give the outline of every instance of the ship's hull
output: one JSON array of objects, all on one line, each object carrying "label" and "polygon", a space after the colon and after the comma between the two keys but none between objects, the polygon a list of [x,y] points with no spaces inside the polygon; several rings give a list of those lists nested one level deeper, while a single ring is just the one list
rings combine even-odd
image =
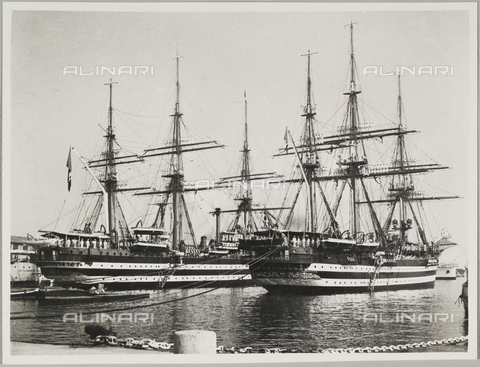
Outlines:
[{"label": "ship's hull", "polygon": [[443,280],[455,280],[457,276],[456,267],[457,266],[439,266],[437,270],[436,277],[436,279]]},{"label": "ship's hull", "polygon": [[253,284],[249,271],[248,266],[241,263],[239,258],[234,257],[226,258],[210,258],[186,257],[181,260],[175,260],[161,253],[138,253],[127,250],[106,250],[56,247],[40,249],[37,263],[42,269],[42,274],[49,279],[53,279],[55,285],[90,287],[95,284],[103,283],[109,289],[150,289],[196,287],[239,287]]},{"label": "ship's hull", "polygon": [[[415,267],[404,266],[394,267],[383,267],[377,275],[377,279],[373,280],[375,270],[375,266],[351,266],[333,265],[329,263],[313,263],[303,272],[253,272],[253,281],[273,293],[320,294],[358,293],[412,289],[433,288],[435,283],[435,266]],[[314,271],[323,268],[331,271]]]},{"label": "ship's hull", "polygon": [[20,262],[15,262],[10,265],[10,285],[17,287],[24,287],[33,286],[37,285],[40,274],[40,269],[33,263],[29,262],[25,262],[19,261]]},{"label": "ship's hull", "polygon": [[[322,248],[280,247],[275,254],[270,255],[263,261],[251,263],[250,268],[254,282],[273,293],[320,294],[355,293],[430,288],[434,286],[436,276],[437,262],[433,259],[408,257],[382,256],[376,257],[374,253],[368,252],[349,252],[341,251],[333,252]],[[245,262],[252,261],[248,257],[244,257]]]},{"label": "ship's hull", "polygon": [[[199,266],[194,268],[185,266],[182,271],[168,277],[163,285],[164,275],[151,275],[151,272],[143,274],[141,273],[135,273],[130,275],[127,273],[111,273],[106,271],[99,275],[92,275],[87,271],[70,271],[67,269],[47,269],[43,272],[48,279],[53,279],[55,285],[62,286],[70,286],[75,285],[82,288],[87,288],[97,284],[104,284],[110,290],[143,289],[153,289],[212,287],[239,287],[250,286],[254,284],[248,270],[248,267],[240,266],[222,266],[218,272],[212,272],[210,269]],[[92,267],[99,265],[94,263]]]}]

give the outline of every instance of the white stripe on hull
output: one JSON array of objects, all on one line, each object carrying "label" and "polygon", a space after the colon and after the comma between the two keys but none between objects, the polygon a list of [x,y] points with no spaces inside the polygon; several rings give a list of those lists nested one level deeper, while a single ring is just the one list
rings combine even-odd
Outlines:
[{"label": "white stripe on hull", "polygon": [[[131,283],[135,282],[140,283],[146,283],[159,282],[159,283],[163,280],[164,276],[124,276],[106,277],[100,276],[98,277],[94,276],[90,276],[83,279],[83,283],[95,282],[110,283]],[[251,280],[252,278],[250,274],[247,275],[243,274],[236,275],[229,275],[197,276],[199,275],[191,276],[170,276],[167,281],[167,283],[184,282],[193,282],[191,283],[206,281],[210,282],[217,281],[231,281],[239,279],[244,280]]]},{"label": "white stripe on hull", "polygon": [[[171,284],[189,282],[193,284],[199,282],[232,281],[236,280],[245,281],[252,281],[251,274],[244,274],[249,271],[248,265],[236,264],[217,264],[213,265],[197,264],[180,264],[176,267],[172,275],[167,275],[174,270],[173,265],[168,263],[162,264],[116,263],[104,262],[94,262],[90,265],[85,263],[79,263],[79,266],[61,266],[49,267],[49,269],[57,270],[72,271],[74,274],[66,275],[52,275],[48,277],[61,282],[80,282],[84,284],[93,283],[161,283],[163,279],[167,276],[166,284]],[[102,270],[104,271],[121,269],[130,272],[152,270],[151,275],[141,274],[133,275],[89,275],[81,274],[82,269],[97,270]],[[202,276],[198,274],[190,275],[175,275],[176,271],[186,271],[194,273],[198,271],[208,272]],[[217,272],[223,272],[226,274],[208,274],[209,270]],[[161,275],[154,270],[163,271],[166,273]],[[72,262],[64,262],[67,264]]]},{"label": "white stripe on hull", "polygon": [[[341,273],[372,272],[372,274],[375,270],[375,266],[371,265],[342,265],[327,263],[312,263],[306,270],[306,272],[315,273],[321,271],[337,272]],[[424,271],[430,271],[437,270],[437,266],[385,266],[381,265],[379,269],[380,272],[393,272],[404,273]]]},{"label": "white stripe on hull", "polygon": [[[349,279],[345,278],[333,279],[334,278],[326,279],[320,278],[316,279],[288,278],[254,278],[255,283],[261,286],[278,286],[301,287],[315,287],[328,289],[329,288],[347,287],[352,288],[364,288],[370,285],[370,279]],[[385,286],[391,286],[428,283],[435,281],[435,275],[407,278],[386,278],[376,279],[374,283],[374,287]]]},{"label": "white stripe on hull", "polygon": [[[95,269],[126,269],[130,270],[137,269],[157,269],[162,270],[172,268],[172,264],[168,263],[161,264],[155,263],[147,263],[143,264],[135,263],[123,263],[101,262],[94,262],[90,265],[83,262],[64,261],[65,265],[61,266],[61,262],[52,262],[60,265],[56,266],[47,266],[50,268],[60,268],[62,269],[67,268],[76,269],[80,268]],[[178,264],[177,269],[194,270],[204,270],[209,269],[216,270],[220,269],[229,270],[248,270],[248,265],[238,264],[217,264],[213,265],[197,264]],[[68,264],[74,264],[73,266]]]}]

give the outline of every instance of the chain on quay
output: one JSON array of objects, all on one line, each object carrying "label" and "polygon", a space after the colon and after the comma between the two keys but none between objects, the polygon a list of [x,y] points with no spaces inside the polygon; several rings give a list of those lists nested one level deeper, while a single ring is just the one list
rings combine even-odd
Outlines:
[{"label": "chain on quay", "polygon": [[[409,350],[426,348],[439,345],[452,345],[468,342],[468,336],[462,336],[453,338],[416,343],[412,343],[386,346],[379,346],[359,348],[312,348],[308,349],[294,348],[264,348],[242,347],[232,347],[218,346],[216,349],[217,354],[246,354],[250,353],[254,354],[269,353],[327,353],[331,354],[352,353],[370,353],[393,352],[401,352]],[[172,351],[174,344],[170,343],[157,342],[151,339],[147,339],[137,340],[133,338],[119,339],[114,336],[106,336],[98,335],[94,340],[94,345],[98,345],[103,344],[108,346],[148,350],[168,351]]]}]

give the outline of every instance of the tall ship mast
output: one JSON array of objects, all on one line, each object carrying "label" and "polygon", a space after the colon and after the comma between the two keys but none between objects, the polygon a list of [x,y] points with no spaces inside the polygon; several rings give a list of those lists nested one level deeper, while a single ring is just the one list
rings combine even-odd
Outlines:
[{"label": "tall ship mast", "polygon": [[120,154],[119,144],[117,140],[113,122],[113,85],[118,83],[111,81],[105,84],[109,87],[108,119],[104,137],[105,139],[104,146],[99,158],[87,161],[82,158],[75,148],[70,148],[67,164],[69,171],[69,192],[70,190],[70,173],[72,166],[71,152],[74,152],[91,177],[95,188],[83,192],[82,196],[94,198],[94,203],[80,222],[77,221],[69,232],[46,231],[44,237],[57,239],[57,243],[61,242],[64,246],[85,248],[96,247],[104,249],[122,249],[130,247],[135,241],[135,237],[128,224],[117,194],[135,190],[145,189],[147,187],[124,187],[118,183],[117,166],[137,163],[144,160],[141,156],[133,154],[128,155]]},{"label": "tall ship mast", "polygon": [[[100,167],[104,167],[104,174],[99,186],[104,193],[100,193],[95,209],[92,216],[93,221],[86,224],[85,232],[91,232],[91,226],[96,224],[102,208],[102,199],[106,204],[103,209],[106,217],[105,222],[107,225],[106,232],[109,236],[111,248],[124,248],[129,246],[135,241],[129,228],[117,196],[117,192],[142,189],[136,188],[123,189],[118,186],[117,171],[116,166],[120,164],[129,164],[141,161],[140,157],[135,155],[123,156],[118,156],[115,151],[116,138],[113,125],[113,108],[112,104],[113,94],[113,85],[118,83],[111,80],[105,84],[109,86],[108,124],[105,137],[105,149],[100,160],[91,160],[86,164],[82,161],[88,170]],[[93,180],[97,180],[96,176],[92,174]],[[99,192],[94,192],[86,194],[99,194]]]},{"label": "tall ship mast", "polygon": [[[426,196],[415,190],[413,175],[446,168],[435,163],[418,163],[407,155],[405,135],[415,131],[405,129],[403,121],[403,107],[400,90],[397,103],[398,122],[396,127],[378,128],[360,123],[358,95],[362,92],[358,89],[353,42],[353,23],[349,23],[350,53],[349,84],[345,114],[336,134],[323,136],[317,140],[312,124],[314,113],[311,107],[310,59],[308,60],[307,103],[304,112],[304,127],[301,144],[285,147],[278,155],[294,155],[298,163],[303,179],[290,179],[292,183],[306,183],[308,192],[308,200],[305,212],[306,223],[304,231],[284,231],[286,239],[282,245],[250,249],[257,256],[271,252],[270,259],[250,266],[254,282],[272,292],[309,293],[314,294],[350,293],[433,287],[438,263],[438,249],[427,239],[415,204],[423,201],[453,198],[457,196]],[[395,141],[392,161],[384,164],[373,164],[369,162],[367,145],[376,139],[388,139],[393,136]],[[389,179],[387,195],[383,197],[376,197],[371,188],[376,185],[380,187],[384,177]],[[329,170],[319,163],[321,158],[326,159],[335,155],[334,163]],[[321,202],[316,202],[313,187],[317,187],[322,198]],[[386,204],[390,206],[382,218],[378,209]],[[316,224],[315,220],[321,210],[324,214],[321,223]],[[414,227],[418,238],[414,240],[409,233]],[[301,189],[300,184],[292,208],[295,204]],[[246,261],[252,257],[246,256]]]},{"label": "tall ship mast", "polygon": [[412,246],[412,241],[409,237],[409,232],[417,233],[417,242],[422,253],[430,249],[436,256],[444,250],[439,248],[437,243],[428,241],[424,226],[419,215],[423,202],[458,198],[458,196],[427,196],[416,188],[415,179],[415,174],[448,168],[435,163],[425,164],[418,164],[408,153],[405,140],[405,134],[408,133],[403,120],[404,109],[402,100],[400,75],[398,77],[398,94],[397,105],[398,129],[393,159],[388,171],[390,178],[386,198],[370,201],[374,203],[387,204],[389,209],[383,227],[387,242],[387,250],[396,251],[401,254],[409,254],[419,249]]},{"label": "tall ship mast", "polygon": [[244,141],[242,153],[242,166],[240,178],[243,185],[240,186],[240,194],[235,200],[239,202],[238,206],[238,210],[230,229],[233,230],[239,225],[239,220],[243,211],[243,233],[245,237],[247,232],[251,232],[258,229],[257,225],[253,217],[252,210],[252,191],[251,182],[250,161],[251,159],[248,138],[247,100],[246,96],[246,92],[244,92],[245,102],[245,114],[244,137]]},{"label": "tall ship mast", "polygon": [[[183,122],[180,104],[179,58],[177,53],[176,61],[175,104],[172,119],[173,133],[164,147],[146,149],[142,154],[120,155],[113,125],[113,115],[112,92],[113,82],[108,83],[110,96],[107,127],[104,135],[106,147],[100,158],[87,162],[78,155],[99,189],[85,193],[98,196],[97,204],[93,207],[93,213],[87,216],[82,229],[64,232],[58,231],[44,231],[44,237],[51,239],[52,244],[39,248],[37,265],[41,267],[43,275],[59,285],[82,287],[104,284],[110,289],[158,289],[166,287],[245,286],[251,282],[248,266],[241,263],[240,257],[205,258],[200,255],[185,197],[186,193],[199,191],[198,187],[190,187],[185,181],[183,153],[222,147],[215,140],[193,143],[183,141]],[[122,164],[135,164],[157,156],[170,156],[168,171],[163,176],[166,180],[165,187],[158,189],[147,186],[139,187],[121,187],[118,180],[116,166]],[[132,197],[152,196],[156,209],[155,218],[149,227],[145,225],[145,220],[138,221],[134,227],[129,227],[117,195],[121,191],[130,191],[134,193]],[[166,207],[172,207],[171,230],[166,230]],[[188,227],[190,238],[184,236],[184,227]],[[104,169],[100,174],[95,174],[93,169]],[[69,175],[72,168],[71,158],[69,154]],[[103,208],[104,224],[99,223]]]},{"label": "tall ship mast", "polygon": [[[326,137],[324,144],[335,149],[338,158],[336,162],[337,169],[332,172],[325,172],[319,177],[319,181],[326,182],[334,180],[339,183],[332,205],[332,215],[328,215],[329,234],[336,233],[338,217],[341,206],[344,201],[349,201],[348,210],[348,227],[343,230],[341,236],[346,239],[354,241],[355,245],[367,246],[374,250],[380,245],[385,245],[385,240],[378,216],[372,205],[366,183],[370,166],[365,145],[368,140],[377,137],[384,138],[386,132],[378,129],[365,129],[360,120],[358,96],[361,92],[357,86],[356,65],[353,40],[353,23],[350,23],[350,56],[349,79],[349,90],[343,94],[348,97],[344,116],[337,136],[330,136]],[[362,226],[360,222],[360,206],[362,197],[369,210],[363,215],[370,219],[369,223]],[[345,195],[345,191],[349,191],[349,195]]]},{"label": "tall ship mast", "polygon": [[[274,172],[251,173],[251,151],[248,138],[248,120],[246,91],[244,92],[245,104],[244,133],[244,139],[241,158],[241,164],[240,175],[225,177],[218,182],[217,187],[235,187],[235,183],[239,183],[239,191],[235,199],[238,203],[237,208],[224,210],[217,208],[213,214],[217,217],[217,235],[215,251],[237,252],[240,249],[244,248],[246,243],[253,241],[274,241],[277,243],[282,242],[281,238],[271,236],[270,229],[278,226],[278,218],[272,214],[271,211],[285,209],[282,207],[276,207],[256,206],[253,200],[253,192],[252,185],[254,181],[262,181],[262,188],[268,188],[269,184],[283,177]],[[226,231],[220,233],[219,228],[219,217],[221,213],[231,213],[236,215]],[[264,216],[262,221],[256,218],[255,213],[259,213]]]},{"label": "tall ship mast", "polygon": [[[337,205],[331,206],[322,183],[322,175],[324,175],[324,168],[321,162],[320,152],[324,147],[324,136],[316,130],[316,110],[314,106],[311,75],[311,56],[315,54],[309,50],[307,54],[301,55],[307,57],[307,86],[306,103],[302,110],[303,126],[300,142],[296,145],[287,127],[285,138],[286,145],[277,156],[294,156],[295,161],[298,165],[297,176],[285,181],[296,185],[296,190],[289,210],[284,212],[286,216],[283,222],[289,233],[290,241],[296,244],[317,243],[322,239],[330,241],[333,246],[349,241],[342,239],[342,232],[336,219]],[[302,190],[305,194],[305,211],[298,216],[304,215],[304,225],[294,230],[294,219]],[[329,223],[326,228],[322,227],[320,209],[324,207],[326,218],[324,222]]]},{"label": "tall ship mast", "polygon": [[[173,128],[172,139],[168,142],[167,146],[147,149],[141,157],[146,158],[170,155],[170,160],[167,173],[162,176],[167,180],[165,186],[160,190],[153,188],[147,191],[139,192],[135,194],[140,196],[147,195],[162,199],[158,203],[154,203],[159,207],[152,226],[157,228],[165,226],[165,210],[171,198],[172,217],[171,230],[171,241],[172,249],[195,256],[199,255],[198,246],[187,204],[185,198],[185,194],[189,192],[195,192],[205,188],[191,187],[186,187],[185,180],[183,154],[189,152],[219,148],[224,147],[215,141],[208,141],[188,143],[183,141],[182,125],[184,125],[180,104],[180,91],[179,62],[180,58],[177,53],[176,62],[176,96],[174,109],[174,113],[171,115]],[[188,227],[189,239],[184,238],[184,233],[185,223]]]},{"label": "tall ship mast", "polygon": [[[316,112],[312,102],[311,61],[311,55],[316,54],[309,51],[303,56],[307,56],[307,98],[302,117],[304,117],[304,122],[300,146],[296,147],[293,142],[293,149],[299,165],[301,176],[290,180],[290,182],[294,182],[298,184],[298,188],[292,205],[288,213],[285,223],[288,228],[292,223],[293,216],[300,192],[305,186],[307,191],[307,209],[305,217],[305,232],[316,232],[318,225],[317,220],[318,216],[317,209],[317,185],[316,181],[318,169],[320,167],[317,146],[318,135],[315,130],[315,124],[314,126]],[[288,140],[290,134],[287,130],[286,140]],[[288,148],[285,148],[286,152],[288,152]],[[321,187],[318,187],[321,193]]]}]

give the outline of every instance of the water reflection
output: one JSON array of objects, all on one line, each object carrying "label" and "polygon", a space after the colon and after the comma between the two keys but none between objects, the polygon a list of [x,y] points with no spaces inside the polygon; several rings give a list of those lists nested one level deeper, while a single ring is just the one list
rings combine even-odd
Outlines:
[{"label": "water reflection", "polygon": [[[347,348],[401,344],[427,341],[467,335],[469,326],[464,317],[463,308],[455,304],[462,281],[438,281],[434,289],[413,291],[384,292],[371,294],[330,295],[326,296],[272,295],[260,287],[221,289],[192,298],[184,298],[203,292],[202,290],[168,290],[152,292],[150,299],[137,301],[134,305],[149,305],[153,303],[174,300],[179,301],[158,305],[152,305],[136,311],[145,313],[153,313],[153,322],[119,323],[112,325],[120,338],[149,338],[164,342],[173,342],[173,332],[178,330],[199,329],[211,330],[217,332],[217,345],[236,346],[301,348]],[[62,323],[62,316],[45,320],[19,320],[11,321],[12,340],[37,341],[56,343],[87,343],[88,337],[84,332],[85,323]],[[108,312],[109,309],[132,305],[128,302],[103,305],[42,306],[33,301],[11,301],[11,312],[23,312],[41,316],[54,313],[60,315],[66,312]],[[434,314],[448,315],[448,321],[435,320]],[[431,315],[431,322],[426,318],[418,320],[421,313]],[[457,349],[461,351],[467,350],[463,347]]]}]

